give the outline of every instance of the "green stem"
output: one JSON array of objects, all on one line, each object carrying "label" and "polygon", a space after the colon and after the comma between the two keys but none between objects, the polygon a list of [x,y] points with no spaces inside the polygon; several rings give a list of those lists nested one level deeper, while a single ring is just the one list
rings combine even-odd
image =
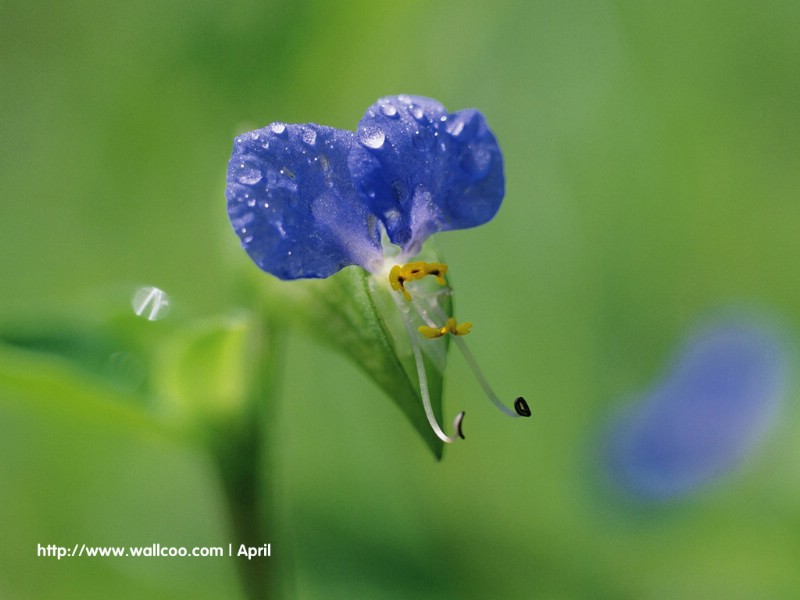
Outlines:
[{"label": "green stem", "polygon": [[282,333],[274,323],[262,315],[260,331],[255,333],[257,349],[253,354],[257,364],[247,408],[236,421],[213,437],[217,441],[212,450],[222,483],[229,512],[234,556],[247,599],[278,598],[281,590],[276,582],[274,556],[237,557],[235,551],[243,544],[248,547],[262,548],[269,543],[272,551],[276,549],[276,536],[273,489],[275,448],[271,444],[271,424],[275,422],[277,392],[281,362],[280,358],[283,339]]},{"label": "green stem", "polygon": [[[269,485],[261,485],[271,479],[265,452],[266,440],[256,424],[244,437],[240,430],[238,442],[218,452],[216,457],[230,516],[234,552],[243,544],[248,547],[261,547],[265,544],[275,542],[271,537],[272,501]],[[256,557],[252,559],[236,556],[235,561],[247,598],[275,598],[273,559],[269,557]]]}]

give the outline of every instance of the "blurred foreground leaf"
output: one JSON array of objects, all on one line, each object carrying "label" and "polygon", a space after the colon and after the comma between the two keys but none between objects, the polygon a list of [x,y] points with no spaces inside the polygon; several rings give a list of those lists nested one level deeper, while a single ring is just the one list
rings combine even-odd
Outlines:
[{"label": "blurred foreground leaf", "polygon": [[62,355],[26,349],[0,342],[0,389],[38,404],[49,411],[58,410],[89,418],[96,418],[128,422],[146,428],[157,428],[157,421],[145,410],[141,395],[115,385],[113,381],[96,376],[76,362],[71,361]]}]

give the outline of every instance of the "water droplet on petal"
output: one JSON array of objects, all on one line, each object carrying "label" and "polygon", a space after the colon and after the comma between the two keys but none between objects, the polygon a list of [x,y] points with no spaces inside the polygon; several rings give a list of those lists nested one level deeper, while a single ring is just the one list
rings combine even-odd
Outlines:
[{"label": "water droplet on petal", "polygon": [[360,133],[360,141],[365,146],[374,149],[379,149],[384,145],[385,139],[385,133],[379,128],[367,128]]},{"label": "water droplet on petal", "polygon": [[401,214],[399,210],[395,209],[390,209],[384,212],[384,219],[387,224],[390,228],[394,228],[400,225],[401,218]]},{"label": "water droplet on petal", "polygon": [[409,113],[418,121],[423,121],[425,117],[424,111],[420,106],[415,104],[411,104],[408,108]]},{"label": "water droplet on petal", "polygon": [[381,110],[382,114],[386,116],[391,118],[395,118],[398,116],[398,112],[395,106],[391,104],[381,104]]},{"label": "water droplet on petal", "polygon": [[250,224],[256,218],[252,211],[242,209],[236,216],[232,217],[231,222],[235,230],[239,231],[242,233],[246,233],[246,226]]},{"label": "water droplet on petal", "polygon": [[452,137],[457,137],[463,132],[465,124],[462,118],[455,118],[446,124],[446,130]]},{"label": "water droplet on petal", "polygon": [[244,160],[239,162],[235,176],[239,183],[246,185],[253,185],[258,183],[262,179],[263,175],[260,168],[255,162],[248,160]]},{"label": "water droplet on petal", "polygon": [[131,301],[133,310],[137,316],[142,316],[151,321],[161,319],[168,315],[170,307],[169,299],[166,293],[162,290],[156,287],[150,286],[144,286],[137,289],[134,294]]},{"label": "water droplet on petal", "polygon": [[272,132],[277,135],[283,135],[286,130],[286,124],[279,122],[275,122],[269,126]]},{"label": "water droplet on petal", "polygon": [[316,132],[312,129],[307,129],[303,131],[302,138],[303,142],[311,146],[315,145],[316,137]]}]

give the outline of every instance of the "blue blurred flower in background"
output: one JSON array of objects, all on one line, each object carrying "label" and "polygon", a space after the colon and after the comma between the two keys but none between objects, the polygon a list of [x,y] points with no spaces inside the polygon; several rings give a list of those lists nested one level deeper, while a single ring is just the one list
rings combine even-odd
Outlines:
[{"label": "blue blurred flower in background", "polygon": [[326,278],[347,265],[359,265],[373,273],[383,268],[380,222],[390,241],[400,248],[401,255],[392,258],[397,263],[418,253],[424,241],[435,232],[478,226],[492,219],[499,209],[504,193],[503,156],[480,111],[464,110],[450,114],[440,103],[424,97],[399,95],[382,98],[367,110],[355,133],[314,124],[299,125],[278,123],[236,137],[228,168],[226,195],[230,220],[248,254],[260,268],[282,279]]},{"label": "blue blurred flower in background", "polygon": [[664,500],[683,496],[698,490],[704,484],[738,467],[769,433],[785,393],[788,364],[787,348],[777,331],[755,320],[730,317],[711,321],[691,335],[680,348],[670,370],[636,403],[623,409],[608,431],[606,442],[606,457],[609,474],[613,482],[624,491],[643,500]]}]

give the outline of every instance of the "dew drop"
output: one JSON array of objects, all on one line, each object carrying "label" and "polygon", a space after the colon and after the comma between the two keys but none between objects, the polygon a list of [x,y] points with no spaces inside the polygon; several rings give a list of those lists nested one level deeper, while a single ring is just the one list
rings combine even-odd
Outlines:
[{"label": "dew drop", "polygon": [[465,124],[463,120],[459,118],[455,118],[446,125],[446,130],[452,137],[457,137],[463,132]]},{"label": "dew drop", "polygon": [[303,142],[310,146],[314,145],[316,141],[316,132],[311,129],[307,129],[303,131],[302,138]]},{"label": "dew drop", "polygon": [[368,128],[361,132],[360,137],[360,141],[365,146],[374,149],[379,149],[384,145],[385,139],[385,133],[379,128]]},{"label": "dew drop", "polygon": [[162,290],[153,286],[144,286],[137,289],[134,294],[131,301],[133,310],[137,316],[141,316],[151,321],[162,319],[167,316],[170,308],[169,296]]},{"label": "dew drop", "polygon": [[275,122],[269,126],[272,132],[277,135],[281,135],[285,133],[286,129],[286,124],[279,122]]},{"label": "dew drop", "polygon": [[395,228],[399,226],[402,216],[399,210],[395,209],[390,209],[384,212],[384,219],[390,228]]},{"label": "dew drop", "polygon": [[373,200],[376,196],[375,190],[371,184],[363,181],[358,184],[358,191],[360,195],[365,196]]},{"label": "dew drop", "polygon": [[236,178],[238,182],[244,185],[253,185],[258,183],[263,177],[262,173],[259,167],[252,162],[247,160],[239,162]]},{"label": "dew drop", "polygon": [[251,198],[246,201],[248,207],[253,207],[256,205],[256,201],[255,198]]},{"label": "dew drop", "polygon": [[408,108],[409,113],[418,121],[423,121],[425,116],[423,109],[419,106],[415,104],[411,104]]},{"label": "dew drop", "polygon": [[380,109],[383,115],[391,118],[395,118],[398,116],[398,112],[395,106],[391,104],[383,104]]}]

